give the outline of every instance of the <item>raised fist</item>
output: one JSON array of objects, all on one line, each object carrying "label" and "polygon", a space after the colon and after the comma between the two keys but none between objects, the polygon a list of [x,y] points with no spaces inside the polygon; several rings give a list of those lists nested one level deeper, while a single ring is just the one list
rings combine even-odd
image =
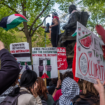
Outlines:
[{"label": "raised fist", "polygon": [[3,42],[0,41],[0,50],[4,49],[5,48]]}]

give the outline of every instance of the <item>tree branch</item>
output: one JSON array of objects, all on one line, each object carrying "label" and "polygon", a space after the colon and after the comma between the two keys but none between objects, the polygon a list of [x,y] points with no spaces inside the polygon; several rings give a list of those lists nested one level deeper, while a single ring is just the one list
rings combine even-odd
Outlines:
[{"label": "tree branch", "polygon": [[32,27],[33,27],[39,17],[41,16],[48,6],[50,2],[50,0],[48,0],[47,4],[46,5],[41,12],[36,18],[33,22],[30,28],[29,34],[31,34]]},{"label": "tree branch", "polygon": [[34,29],[31,35],[32,36],[37,29],[38,28],[41,26],[48,16],[49,18],[50,16],[51,15],[47,15],[44,19],[41,24],[38,25],[35,29],[35,31]]},{"label": "tree branch", "polygon": [[17,11],[8,5],[2,2],[3,3],[0,3],[1,4],[2,4],[10,9],[16,13],[19,14]]}]

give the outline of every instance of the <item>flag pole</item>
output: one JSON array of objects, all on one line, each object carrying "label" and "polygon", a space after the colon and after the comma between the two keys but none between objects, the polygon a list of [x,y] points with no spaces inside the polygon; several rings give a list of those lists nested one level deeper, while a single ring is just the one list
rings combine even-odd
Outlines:
[{"label": "flag pole", "polygon": [[44,79],[45,85],[46,86],[47,86],[47,82],[46,78]]},{"label": "flag pole", "polygon": [[60,79],[60,73],[58,69],[58,79]]}]

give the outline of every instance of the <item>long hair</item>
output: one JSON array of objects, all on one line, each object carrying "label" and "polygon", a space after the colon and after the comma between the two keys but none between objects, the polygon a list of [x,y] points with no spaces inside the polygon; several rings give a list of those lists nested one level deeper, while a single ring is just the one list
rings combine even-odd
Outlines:
[{"label": "long hair", "polygon": [[48,91],[42,78],[38,77],[38,82],[39,88],[37,93],[39,96],[43,96],[46,101],[48,98],[47,94],[48,92]]},{"label": "long hair", "polygon": [[83,90],[83,80],[81,79],[79,79],[78,83],[80,90]]},{"label": "long hair", "polygon": [[91,83],[87,81],[84,80],[83,83],[83,94],[88,94],[88,92],[93,93],[96,97],[98,94],[98,93],[95,88],[94,89],[93,83]]},{"label": "long hair", "polygon": [[72,71],[66,71],[63,76],[63,80],[64,79],[67,77],[69,77],[73,79],[73,75]]},{"label": "long hair", "polygon": [[20,89],[21,88],[19,87],[23,87],[27,88],[30,92],[30,89],[28,88],[32,87],[37,79],[37,75],[36,72],[35,72],[31,70],[28,70],[24,71],[21,77],[20,81],[20,85],[21,86],[14,89],[9,95],[10,96],[15,96],[19,93]]},{"label": "long hair", "polygon": [[27,88],[32,87],[37,79],[37,75],[35,71],[29,70],[25,70],[27,71],[24,71],[21,77],[20,82],[20,86],[23,87]]}]

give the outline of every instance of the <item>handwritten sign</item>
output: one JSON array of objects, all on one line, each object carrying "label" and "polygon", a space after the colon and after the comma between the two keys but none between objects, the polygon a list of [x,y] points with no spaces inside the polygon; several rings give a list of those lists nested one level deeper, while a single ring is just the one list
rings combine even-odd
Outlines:
[{"label": "handwritten sign", "polygon": [[76,50],[77,48],[76,59],[76,77],[78,77],[85,80],[89,81],[93,83],[96,83],[96,79],[99,78],[102,83],[105,79],[105,62],[103,58],[103,54],[102,47],[103,43],[101,39],[94,34],[89,30],[81,24],[78,21],[77,26],[77,46]]},{"label": "handwritten sign", "polygon": [[67,62],[66,52],[66,48],[60,47],[58,47],[57,50],[57,56],[58,54],[57,60],[58,70],[67,70],[68,65]]}]

